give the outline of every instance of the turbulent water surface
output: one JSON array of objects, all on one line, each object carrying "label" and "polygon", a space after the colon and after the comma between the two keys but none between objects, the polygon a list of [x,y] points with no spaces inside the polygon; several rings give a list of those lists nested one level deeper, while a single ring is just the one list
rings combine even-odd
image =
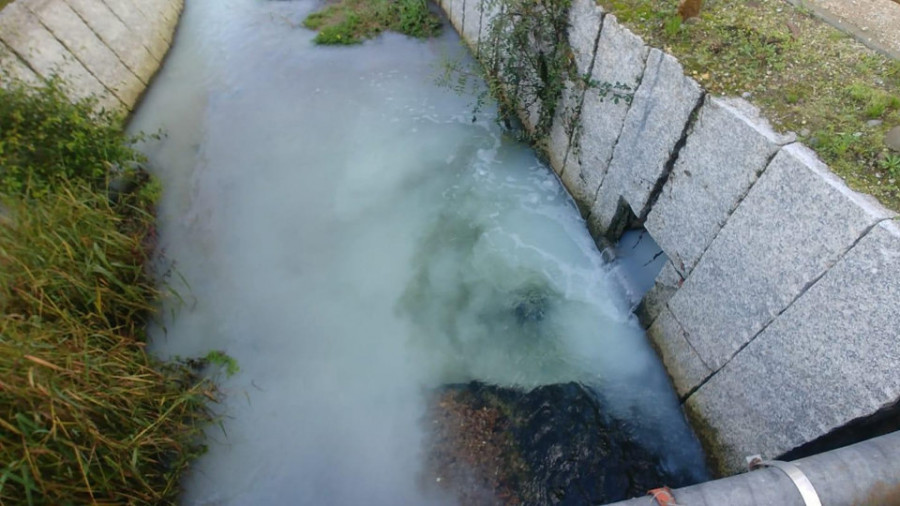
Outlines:
[{"label": "turbulent water surface", "polygon": [[210,430],[210,452],[195,465],[185,484],[185,505],[308,504],[450,504],[421,472],[424,401],[430,387],[472,380],[524,388],[576,380],[598,389],[620,416],[629,416],[648,445],[670,455],[668,465],[701,473],[701,457],[660,366],[629,310],[631,305],[613,267],[605,265],[573,205],[553,175],[530,150],[495,126],[489,110],[473,117],[472,100],[435,85],[436,66],[444,58],[467,58],[454,33],[424,42],[390,34],[354,48],[315,47],[300,22],[315,6],[311,1],[189,0],[171,54],[132,122],[131,130],[164,133],[142,146],[166,189],[159,209],[161,273],[180,296],[167,303],[162,323],[153,330],[153,351],[164,356],[198,356],[220,349],[237,359],[242,371],[224,382],[223,427]]}]

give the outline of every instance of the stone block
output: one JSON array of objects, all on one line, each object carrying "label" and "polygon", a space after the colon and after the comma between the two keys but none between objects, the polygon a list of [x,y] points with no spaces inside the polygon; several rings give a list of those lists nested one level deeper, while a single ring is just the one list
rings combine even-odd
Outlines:
[{"label": "stone block", "polygon": [[688,404],[703,417],[725,450],[726,471],[737,471],[742,467],[744,455],[759,453],[769,459],[825,434],[855,419],[869,415],[900,400],[900,376],[896,373],[900,359],[900,320],[896,315],[897,289],[900,284],[900,223],[887,221],[876,226],[817,282],[718,373],[689,398]]},{"label": "stone block", "polygon": [[463,33],[463,18],[466,0],[447,0],[447,10],[448,16],[453,26],[459,34]]},{"label": "stone block", "polygon": [[12,80],[19,81],[31,85],[39,85],[42,79],[36,74],[21,60],[16,56],[14,52],[10,49],[0,40],[0,87],[5,87],[8,82]]},{"label": "stone block", "polygon": [[73,98],[79,99],[94,96],[98,101],[100,106],[110,108],[119,108],[121,104],[40,22],[24,5],[24,2],[15,2],[6,6],[0,13],[0,39],[13,51],[26,61],[29,67],[46,79],[56,74],[66,82],[68,91]]},{"label": "stone block", "polygon": [[143,84],[147,85],[160,64],[160,60],[153,56],[137,36],[115,14],[102,0],[65,0],[68,4],[90,27],[93,31],[120,59],[139,79]]},{"label": "stone block", "polygon": [[495,27],[493,25],[500,15],[502,7],[497,0],[479,0],[480,4],[480,15],[477,58],[485,65],[489,65],[497,55],[499,48],[494,44],[490,42]]},{"label": "stone block", "polygon": [[590,73],[595,54],[597,40],[603,20],[604,10],[592,0],[573,0],[569,13],[569,25],[568,40],[573,52],[578,72],[581,76],[586,76]]},{"label": "stone block", "polygon": [[687,275],[732,213],[781,146],[794,141],[795,135],[778,135],[754,106],[740,99],[707,97],[694,123],[669,177],[647,218],[646,227],[683,275]]},{"label": "stone block", "polygon": [[135,7],[139,10],[146,21],[153,26],[161,37],[171,46],[173,33],[171,29],[177,21],[177,14],[174,18],[175,11],[171,8],[168,0],[144,0],[133,2]]},{"label": "stone block", "polygon": [[635,313],[642,325],[646,328],[650,326],[659,316],[665,308],[668,301],[681,286],[684,280],[671,261],[667,261],[660,272],[656,277],[654,285],[644,296]]},{"label": "stone block", "polygon": [[604,18],[595,56],[591,76],[592,85],[586,90],[582,108],[580,134],[577,139],[575,151],[580,169],[564,172],[564,181],[578,204],[590,208],[606,173],[632,97],[642,77],[645,61],[649,50],[640,38],[618,24],[614,15],[608,13]]},{"label": "stone block", "polygon": [[478,49],[479,36],[481,27],[481,5],[484,0],[465,0],[464,7],[464,16],[463,31],[461,36],[472,49],[473,53],[477,53]]},{"label": "stone block", "polygon": [[595,233],[606,234],[613,223],[622,220],[616,213],[621,211],[620,196],[624,198],[635,215],[640,218],[646,216],[651,198],[666,172],[676,146],[681,139],[689,119],[702,97],[702,90],[694,80],[684,76],[682,67],[674,57],[656,49],[651,49],[641,83],[635,94],[613,154],[606,180],[599,192],[591,213],[590,226]]},{"label": "stone block", "polygon": [[54,35],[87,69],[95,77],[122,102],[125,108],[130,110],[137,100],[144,87],[140,80],[121,62],[116,54],[106,46],[84,22],[69,5],[59,0],[33,0],[25,4]]},{"label": "stone block", "polygon": [[154,57],[159,62],[163,61],[169,45],[158,29],[158,24],[147,20],[141,12],[134,4],[133,0],[103,0],[106,4],[122,21],[141,42]]},{"label": "stone block", "polygon": [[584,90],[583,85],[579,82],[566,81],[564,89],[555,112],[546,149],[550,165],[557,174],[562,174],[567,163],[571,136],[579,119],[579,106]]},{"label": "stone block", "polygon": [[688,334],[694,347],[709,367],[717,371],[743,346],[790,305],[797,296],[824,273],[874,224],[894,215],[869,197],[853,192],[805,147],[799,144],[792,144],[781,149],[712,243],[682,287],[669,301],[669,307]]},{"label": "stone block", "polygon": [[683,397],[709,377],[713,372],[702,360],[693,348],[686,333],[672,313],[667,308],[663,308],[662,312],[647,332],[649,338],[664,364],[679,397]]}]

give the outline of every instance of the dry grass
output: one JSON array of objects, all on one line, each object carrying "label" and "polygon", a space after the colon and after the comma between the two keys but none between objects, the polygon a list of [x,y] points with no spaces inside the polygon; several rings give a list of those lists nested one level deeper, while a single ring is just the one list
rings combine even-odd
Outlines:
[{"label": "dry grass", "polygon": [[0,227],[0,300],[3,317],[0,326],[0,462],[0,504],[161,504],[174,502],[179,477],[190,459],[202,451],[200,427],[209,420],[204,405],[213,396],[213,385],[197,379],[186,367],[157,365],[144,351],[143,329],[158,294],[144,271],[145,250],[142,234],[126,231],[146,229],[153,216],[137,215],[142,224],[128,223],[108,206],[105,198],[87,188],[74,188],[51,194],[39,201],[12,200],[5,203],[13,222]]},{"label": "dry grass", "polygon": [[0,178],[4,189],[0,197],[0,505],[173,504],[177,498],[179,478],[191,459],[203,451],[202,427],[211,420],[206,403],[214,398],[214,385],[184,364],[157,364],[145,351],[145,328],[161,296],[145,266],[153,246],[154,215],[150,211],[159,188],[146,182],[134,193],[120,194],[113,205],[108,197],[105,176],[97,177],[99,166],[128,163],[136,158],[113,117],[92,114],[90,102],[70,104],[55,82],[42,89],[15,88],[0,91]]}]

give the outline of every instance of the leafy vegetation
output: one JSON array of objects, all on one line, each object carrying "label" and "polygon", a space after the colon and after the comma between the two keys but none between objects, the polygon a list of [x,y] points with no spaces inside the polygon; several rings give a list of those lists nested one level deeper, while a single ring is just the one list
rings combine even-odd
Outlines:
[{"label": "leafy vegetation", "polygon": [[358,44],[364,39],[373,37],[386,30],[394,31],[414,37],[423,38],[434,36],[439,32],[441,25],[440,19],[429,10],[425,0],[342,0],[327,6],[323,9],[310,15],[304,20],[304,27],[319,31],[314,40],[317,44],[330,45],[345,45]]},{"label": "leafy vegetation", "polygon": [[43,92],[36,94],[31,88],[16,86],[3,91],[0,103],[0,116],[3,120],[0,138],[0,192],[8,194],[26,193],[30,196],[40,196],[65,181],[83,181],[96,187],[105,182],[109,163],[136,159],[137,155],[127,144],[115,113],[108,111],[95,112],[92,100],[70,105],[59,80],[52,80]]},{"label": "leafy vegetation", "polygon": [[601,4],[652,45],[663,48],[678,57],[688,72],[712,93],[749,97],[779,129],[797,131],[801,140],[817,151],[824,161],[853,188],[873,195],[890,208],[900,211],[900,178],[890,162],[895,157],[883,145],[884,134],[893,126],[900,125],[900,62],[878,55],[830,26],[811,17],[810,13],[780,0],[757,0],[746,2],[706,1],[698,22],[682,23],[676,12],[677,2],[658,0],[598,0]]},{"label": "leafy vegetation", "polygon": [[510,100],[516,102],[519,108],[518,112],[531,117],[534,128],[530,133],[533,141],[539,142],[549,135],[552,122],[567,82],[580,81],[586,82],[578,72],[567,43],[568,15],[572,0],[548,0],[540,3],[527,0],[500,0],[495,7],[499,13],[488,26],[486,40],[481,44],[486,50],[480,52],[479,57],[485,65],[484,77],[493,95],[499,99],[503,116],[510,116],[517,110],[509,105]]},{"label": "leafy vegetation", "polygon": [[122,167],[141,158],[128,145],[115,115],[94,112],[91,100],[70,105],[58,83],[52,81],[46,88],[33,89],[16,85],[0,92],[0,182],[4,191],[0,206],[0,490],[0,504],[174,504],[178,491],[178,479],[192,458],[203,452],[202,426],[211,420],[205,403],[216,398],[214,384],[185,363],[159,364],[145,352],[145,325],[152,316],[160,295],[145,266],[152,249],[154,230],[153,201],[160,187],[145,175],[134,180],[134,187],[111,198],[106,167]]}]

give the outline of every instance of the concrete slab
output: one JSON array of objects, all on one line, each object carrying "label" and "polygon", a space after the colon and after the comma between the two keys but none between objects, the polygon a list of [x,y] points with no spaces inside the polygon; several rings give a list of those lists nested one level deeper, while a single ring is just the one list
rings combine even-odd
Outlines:
[{"label": "concrete slab", "polygon": [[88,25],[97,36],[110,48],[117,54],[120,59],[146,86],[161,62],[150,53],[138,37],[113,12],[102,0],[65,0],[68,4]]},{"label": "concrete slab", "polygon": [[13,51],[0,40],[0,87],[5,87],[12,80],[19,81],[31,85],[38,85],[42,82],[40,77],[36,74],[21,60],[15,55]]},{"label": "concrete slab", "polygon": [[172,31],[167,28],[170,22],[170,11],[167,7],[167,2],[159,0],[143,0],[138,2],[133,2],[134,6],[148,23],[155,27],[160,36],[170,45],[172,41]]},{"label": "concrete slab", "polygon": [[95,96],[101,106],[121,108],[122,104],[93,76],[85,68],[40,22],[37,17],[24,7],[24,2],[15,2],[6,6],[0,13],[0,40],[27,62],[29,67],[46,79],[58,74],[67,84],[67,89],[71,97],[78,99]]},{"label": "concrete slab", "polygon": [[478,51],[478,42],[481,26],[481,5],[484,0],[465,0],[464,9],[464,29],[461,36],[472,49],[473,53]]},{"label": "concrete slab", "polygon": [[164,58],[169,46],[158,30],[157,24],[149,22],[138,9],[132,0],[103,0],[113,13],[125,24],[157,61],[161,62]]},{"label": "concrete slab", "polygon": [[84,22],[67,4],[58,0],[33,0],[25,4],[54,35],[86,68],[96,78],[109,90],[130,110],[137,100],[144,87],[140,80],[120,61],[118,57]]},{"label": "concrete slab", "polygon": [[566,171],[563,179],[579,206],[591,208],[599,187],[605,176],[629,106],[643,74],[644,65],[649,49],[640,38],[619,24],[613,14],[607,14],[604,18],[591,76],[592,85],[586,91],[582,108],[582,128],[575,144],[580,170]]},{"label": "concrete slab", "polygon": [[595,232],[605,235],[614,224],[623,218],[616,213],[628,210],[621,208],[620,197],[624,199],[636,217],[643,218],[649,209],[650,199],[662,178],[666,176],[669,163],[689,119],[702,97],[702,89],[694,80],[684,76],[682,67],[675,58],[656,49],[651,49],[641,83],[635,94],[613,154],[606,180],[599,191],[591,212],[590,225]]},{"label": "concrete slab", "polygon": [[684,397],[694,388],[710,376],[713,372],[702,360],[692,347],[684,330],[669,309],[664,308],[659,316],[647,332],[649,338],[662,360],[679,397]]},{"label": "concrete slab", "polygon": [[687,275],[732,213],[781,146],[796,140],[796,135],[778,135],[754,106],[741,99],[707,97],[680,153],[677,161],[647,219],[646,227],[683,275]]},{"label": "concrete slab", "polygon": [[727,451],[727,470],[742,468],[744,455],[757,453],[772,458],[825,434],[857,418],[865,416],[900,400],[900,376],[896,373],[900,355],[897,339],[900,334],[900,322],[894,309],[897,304],[897,288],[900,284],[900,223],[883,222],[874,228],[786,311],[687,401],[691,409],[704,414],[705,421]]},{"label": "concrete slab", "polygon": [[453,26],[458,33],[463,33],[462,27],[463,15],[465,3],[466,0],[447,0],[447,6],[446,11]]},{"label": "concrete slab", "polygon": [[791,304],[806,288],[823,274],[874,224],[893,215],[870,197],[853,192],[805,147],[799,144],[792,144],[781,149],[713,242],[682,287],[669,301],[669,307],[687,333],[694,348],[711,369],[718,370],[743,346]]}]

